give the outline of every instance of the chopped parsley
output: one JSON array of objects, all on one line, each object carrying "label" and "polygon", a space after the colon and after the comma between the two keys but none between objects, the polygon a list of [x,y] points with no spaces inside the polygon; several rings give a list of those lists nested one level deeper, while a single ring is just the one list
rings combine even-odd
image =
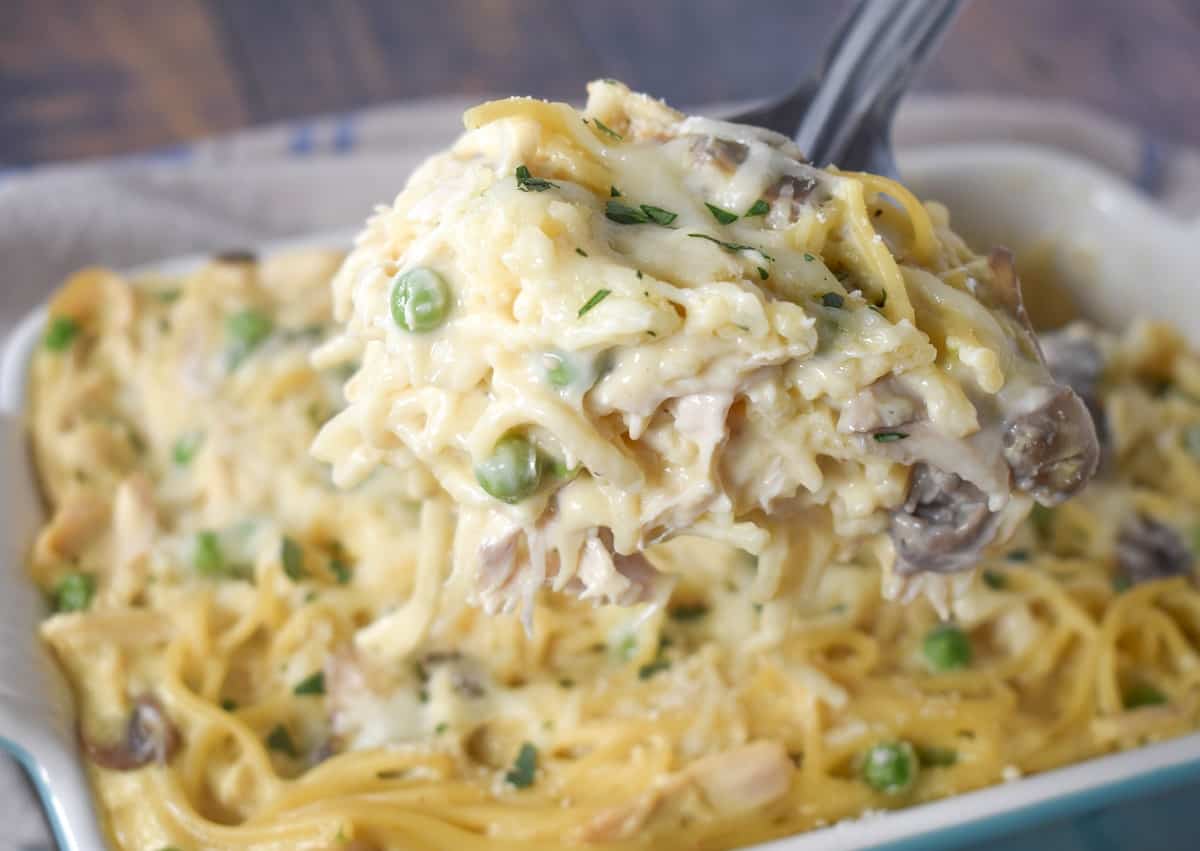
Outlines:
[{"label": "chopped parsley", "polygon": [[766,215],[770,211],[770,206],[765,200],[759,199],[742,215],[747,218]]},{"label": "chopped parsley", "polygon": [[948,767],[956,764],[958,755],[955,749],[932,746],[928,747],[916,746],[915,751],[919,761],[923,766],[936,767]]},{"label": "chopped parsley", "polygon": [[611,294],[611,290],[602,288],[596,291],[578,311],[577,317],[582,317],[596,306]]},{"label": "chopped parsley", "polygon": [[1053,521],[1053,509],[1047,507],[1040,504],[1035,504],[1031,510],[1030,515],[1030,520],[1039,539],[1044,539],[1049,535]]},{"label": "chopped parsley", "polygon": [[1007,578],[1002,573],[992,570],[985,570],[982,575],[984,583],[990,588],[994,590],[1001,590],[1007,587]]},{"label": "chopped parsley", "polygon": [[709,612],[709,607],[703,603],[695,603],[693,604],[682,604],[671,609],[669,614],[672,619],[678,621],[693,621],[705,617]]},{"label": "chopped parsley", "polygon": [[318,671],[297,683],[293,689],[293,694],[298,696],[321,695],[325,695],[325,687],[324,672]]},{"label": "chopped parsley", "polygon": [[737,214],[706,202],[705,206],[720,224],[729,224],[735,221],[740,217]]},{"label": "chopped parsley", "polygon": [[294,582],[303,579],[307,574],[304,568],[304,557],[303,550],[296,540],[288,536],[284,536],[281,543],[280,557],[284,572],[288,578]]},{"label": "chopped parsley", "polygon": [[1026,549],[1014,549],[1006,554],[1006,558],[1008,561],[1019,562],[1025,562],[1029,560],[1030,554]]},{"label": "chopped parsley", "polygon": [[518,190],[526,192],[541,192],[551,188],[558,188],[558,184],[552,182],[544,179],[531,176],[529,169],[524,165],[520,165],[516,167],[515,174]]},{"label": "chopped parsley", "polygon": [[678,214],[653,205],[643,204],[638,207],[633,207],[622,202],[610,199],[606,204],[605,213],[607,219],[619,224],[634,225],[652,223],[667,227],[677,218]]},{"label": "chopped parsley", "polygon": [[170,304],[177,300],[182,295],[182,291],[177,288],[159,290],[155,294],[156,299],[161,303],[166,304]]},{"label": "chopped parsley", "polygon": [[538,760],[538,750],[532,743],[524,742],[521,747],[516,757],[511,770],[506,773],[505,781],[520,790],[532,786],[535,780]]},{"label": "chopped parsley", "polygon": [[671,664],[669,660],[659,657],[648,663],[641,666],[638,670],[638,675],[639,679],[644,680],[650,679],[657,674],[670,668]]},{"label": "chopped parsley", "polygon": [[51,319],[44,336],[44,345],[49,351],[62,352],[69,348],[80,331],[80,326],[74,319],[66,316],[59,316]]},{"label": "chopped parsley", "polygon": [[564,689],[569,689],[575,687],[575,681],[570,678],[563,678],[558,681],[559,686]]},{"label": "chopped parsley", "polygon": [[329,568],[338,583],[344,585],[350,583],[352,576],[352,568],[342,560],[339,556],[335,555],[330,559]]},{"label": "chopped parsley", "polygon": [[228,356],[229,368],[233,369],[238,366],[269,337],[274,327],[271,318],[256,309],[245,309],[229,316],[226,321],[226,333],[231,343]]},{"label": "chopped parsley", "polygon": [[902,440],[908,437],[906,433],[895,431],[879,432],[873,435],[874,439],[877,443],[887,443]]},{"label": "chopped parsley", "polygon": [[270,732],[266,738],[265,742],[269,750],[282,752],[291,757],[295,758],[297,755],[297,750],[293,740],[287,728],[281,724],[277,724]]},{"label": "chopped parsley", "polygon": [[595,127],[606,135],[618,141],[623,141],[623,136],[605,125],[600,119],[593,117],[592,121]]},{"label": "chopped parsley", "polygon": [[632,634],[626,634],[620,641],[615,648],[617,656],[623,661],[627,661],[631,659],[636,652],[637,644],[637,637]]},{"label": "chopped parsley", "polygon": [[805,252],[803,255],[805,262],[814,262],[817,258],[809,252]]},{"label": "chopped parsley", "polygon": [[238,707],[237,702],[231,698],[224,698],[220,701],[220,705],[223,710],[227,712],[234,712]]},{"label": "chopped parsley", "polygon": [[1123,705],[1125,709],[1135,709],[1150,706],[1162,705],[1168,702],[1167,697],[1159,690],[1153,686],[1145,683],[1138,683],[1126,690],[1123,695]]},{"label": "chopped parsley", "polygon": [[758,266],[760,267],[756,267],[760,279],[765,281],[769,276],[768,271],[764,267]]},{"label": "chopped parsley", "polygon": [[616,198],[617,197],[621,197],[621,193],[615,186],[610,186],[610,197]]},{"label": "chopped parsley", "polygon": [[823,306],[831,308],[840,309],[844,307],[845,300],[841,294],[832,292],[826,292],[821,297],[821,302]]},{"label": "chopped parsley", "polygon": [[226,575],[229,571],[217,532],[206,530],[196,533],[193,544],[193,567],[202,576],[215,577]]},{"label": "chopped parsley", "polygon": [[714,243],[726,250],[734,253],[742,251],[754,251],[769,261],[773,261],[774,258],[761,249],[751,245],[724,241],[706,234],[698,233],[689,233],[688,236],[694,238],[700,238]]},{"label": "chopped parsley", "polygon": [[575,252],[579,255],[583,257],[587,257],[589,256],[586,251],[579,247],[575,247]]},{"label": "chopped parsley", "polygon": [[69,573],[61,578],[54,588],[53,595],[54,611],[59,612],[69,612],[84,611],[89,607],[95,592],[95,577],[86,573]]},{"label": "chopped parsley", "polygon": [[435,735],[441,735],[445,733],[448,729],[448,722],[439,722],[435,727]]},{"label": "chopped parsley", "polygon": [[172,448],[172,461],[179,466],[186,466],[191,463],[204,439],[203,432],[192,432],[181,436],[176,440]]}]

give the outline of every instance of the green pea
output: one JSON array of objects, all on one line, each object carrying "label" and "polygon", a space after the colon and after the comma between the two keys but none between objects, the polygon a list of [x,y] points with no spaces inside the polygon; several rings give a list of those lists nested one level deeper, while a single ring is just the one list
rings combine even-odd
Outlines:
[{"label": "green pea", "polygon": [[48,350],[59,352],[64,351],[72,344],[80,329],[79,324],[72,318],[65,316],[60,316],[52,318],[47,327],[44,338],[44,344]]},{"label": "green pea", "polygon": [[958,627],[950,624],[936,626],[926,634],[923,644],[924,656],[931,667],[936,671],[948,671],[967,667],[972,661],[972,648],[969,637]]},{"label": "green pea", "polygon": [[475,467],[476,478],[483,490],[493,497],[507,503],[514,504],[533,494],[540,484],[542,465],[536,449],[531,442],[521,435],[504,436],[495,446],[490,456]]},{"label": "green pea", "polygon": [[401,274],[395,279],[390,300],[391,313],[395,323],[404,330],[416,333],[430,332],[444,323],[450,306],[450,294],[448,286],[438,273],[427,267],[417,267]]},{"label": "green pea", "polygon": [[862,763],[862,775],[865,782],[877,791],[890,795],[900,794],[911,788],[919,772],[919,765],[915,751],[911,744],[905,741],[878,743],[866,753]]},{"label": "green pea", "polygon": [[61,578],[55,587],[53,594],[55,612],[71,612],[87,610],[95,592],[95,577],[85,573],[70,573]]}]

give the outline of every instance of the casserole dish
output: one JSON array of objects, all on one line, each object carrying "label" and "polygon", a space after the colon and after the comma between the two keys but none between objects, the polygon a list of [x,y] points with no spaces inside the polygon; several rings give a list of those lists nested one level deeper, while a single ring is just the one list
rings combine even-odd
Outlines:
[{"label": "casserole dish", "polygon": [[[925,149],[903,160],[907,179],[922,196],[943,200],[954,213],[956,226],[977,246],[1000,242],[1039,260],[1049,279],[1059,282],[1089,317],[1115,328],[1133,313],[1169,320],[1191,336],[1200,332],[1200,320],[1192,314],[1191,275],[1200,257],[1200,226],[1181,222],[1160,211],[1106,173],[1077,160],[1043,150],[1010,146],[965,145]],[[36,779],[62,848],[73,851],[103,847],[85,775],[77,758],[69,694],[35,635],[43,604],[22,570],[27,545],[38,524],[40,505],[26,448],[22,417],[27,361],[41,334],[44,316],[35,312],[10,337],[0,362],[0,474],[6,483],[0,529],[7,564],[0,607],[0,737]],[[876,817],[865,818],[761,846],[786,851],[813,849],[975,847],[986,839],[1158,791],[1200,776],[1200,733],[1168,742],[1087,762],[942,801]],[[262,246],[263,254],[287,247],[345,245],[345,235],[326,235],[283,245]],[[155,266],[158,271],[178,271],[198,261],[185,259]]]}]

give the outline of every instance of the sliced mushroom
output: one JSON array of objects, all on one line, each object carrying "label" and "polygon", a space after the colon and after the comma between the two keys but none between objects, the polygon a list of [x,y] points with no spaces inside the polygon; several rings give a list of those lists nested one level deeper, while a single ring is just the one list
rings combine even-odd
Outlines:
[{"label": "sliced mushroom", "polygon": [[1066,386],[1056,386],[1042,404],[1009,422],[1004,435],[1004,457],[1012,471],[1017,488],[1029,493],[1043,505],[1056,505],[1082,489],[1096,472],[1100,456],[1099,443],[1091,416],[1085,404],[1075,392]]},{"label": "sliced mushroom", "polygon": [[747,158],[749,154],[749,147],[745,144],[734,141],[706,135],[696,135],[691,140],[690,151],[696,163],[712,163],[719,169],[727,174],[732,174]]},{"label": "sliced mushroom", "polygon": [[994,535],[998,524],[997,515],[989,510],[987,496],[977,487],[954,474],[921,463],[914,466],[907,498],[903,506],[892,515],[890,532],[897,554],[896,572],[902,576],[922,572],[948,573],[969,569]]},{"label": "sliced mushroom", "polygon": [[143,695],[135,701],[121,740],[110,744],[98,744],[81,732],[82,747],[91,761],[104,768],[117,771],[129,771],[139,769],[154,761],[161,765],[170,761],[182,743],[181,736],[158,699],[150,695]]},{"label": "sliced mushroom", "polygon": [[1092,417],[1102,449],[1108,442],[1108,428],[1100,396],[1100,385],[1106,364],[1104,354],[1096,340],[1083,325],[1077,324],[1067,328],[1041,335],[1039,340],[1046,365],[1055,380],[1071,388],[1083,401]]},{"label": "sliced mushroom", "polygon": [[1117,535],[1116,550],[1119,576],[1130,584],[1138,584],[1143,582],[1190,574],[1193,566],[1193,555],[1178,533],[1170,527],[1143,514],[1138,514],[1123,526]]}]

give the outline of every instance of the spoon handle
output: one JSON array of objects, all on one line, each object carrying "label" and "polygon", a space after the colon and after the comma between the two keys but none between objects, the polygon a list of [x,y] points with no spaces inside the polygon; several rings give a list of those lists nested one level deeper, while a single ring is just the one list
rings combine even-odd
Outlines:
[{"label": "spoon handle", "polygon": [[794,138],[809,159],[820,166],[832,162],[847,168],[864,168],[885,173],[895,173],[890,143],[890,123],[897,104],[925,60],[943,36],[964,0],[860,0],[837,32],[827,52],[817,87]]}]

